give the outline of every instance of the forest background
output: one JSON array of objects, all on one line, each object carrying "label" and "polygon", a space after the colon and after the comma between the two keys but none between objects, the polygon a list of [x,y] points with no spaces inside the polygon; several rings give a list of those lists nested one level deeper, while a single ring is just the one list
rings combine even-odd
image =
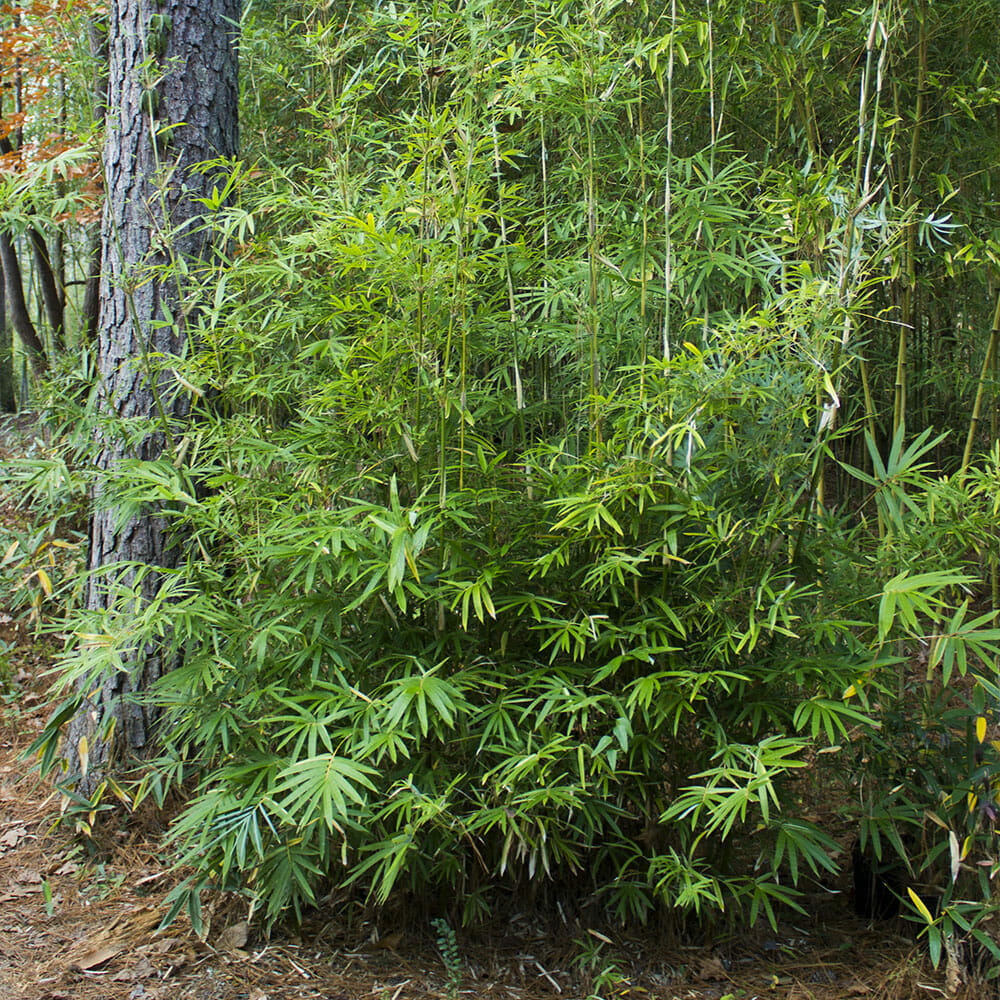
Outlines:
[{"label": "forest background", "polygon": [[[204,166],[216,179],[199,220],[215,248],[195,264],[170,251],[185,235],[166,226],[124,287],[174,283],[180,309],[159,322],[186,331],[175,351],[139,349],[131,363],[170,400],[155,413],[127,417],[104,407],[95,352],[103,113],[100,10],[39,0],[0,13],[3,110],[0,233],[8,322],[0,405],[38,408],[50,430],[46,453],[5,471],[39,515],[34,531],[9,539],[3,566],[34,619],[67,636],[53,718],[34,748],[65,789],[64,817],[86,837],[110,809],[183,800],[167,836],[182,874],[168,919],[185,909],[197,926],[206,891],[238,891],[267,923],[297,915],[333,890],[474,925],[518,901],[623,922],[774,922],[807,882],[830,878],[845,852],[809,809],[817,795],[837,802],[869,865],[892,865],[901,902],[921,925],[935,964],[975,945],[1000,969],[995,932],[998,597],[998,164],[1000,105],[994,2],[580,2],[247,3],[239,26],[241,154]],[[88,564],[88,525],[101,516],[120,526],[153,517],[169,538],[169,561]],[[151,721],[149,740],[122,747],[121,720],[99,693],[153,656],[170,670],[129,687],[129,706]],[[152,58],[169,23],[141,16]],[[86,736],[72,725],[96,705],[104,712]],[[96,581],[112,599],[99,608],[85,597]],[[122,461],[99,460],[107,441],[121,442]]]}]

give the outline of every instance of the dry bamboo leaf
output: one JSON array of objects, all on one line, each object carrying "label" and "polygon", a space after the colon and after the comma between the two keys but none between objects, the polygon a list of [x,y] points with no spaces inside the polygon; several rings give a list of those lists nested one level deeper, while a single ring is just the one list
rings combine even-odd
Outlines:
[{"label": "dry bamboo leaf", "polygon": [[72,967],[84,972],[103,964],[118,954],[124,947],[119,943],[112,944],[108,943],[95,948],[89,951],[80,958],[72,962]]},{"label": "dry bamboo leaf", "polygon": [[702,982],[728,978],[727,970],[719,957],[714,956],[710,958],[701,960],[695,976],[696,980]]},{"label": "dry bamboo leaf", "polygon": [[216,941],[216,948],[220,951],[234,951],[242,948],[247,942],[249,935],[248,923],[244,920],[225,928],[219,935]]},{"label": "dry bamboo leaf", "polygon": [[370,946],[371,950],[395,950],[402,938],[402,932],[394,932],[381,937],[378,941],[372,942]]},{"label": "dry bamboo leaf", "polygon": [[7,848],[12,848],[17,846],[19,842],[27,836],[27,830],[22,825],[9,830],[0,837],[0,846]]}]

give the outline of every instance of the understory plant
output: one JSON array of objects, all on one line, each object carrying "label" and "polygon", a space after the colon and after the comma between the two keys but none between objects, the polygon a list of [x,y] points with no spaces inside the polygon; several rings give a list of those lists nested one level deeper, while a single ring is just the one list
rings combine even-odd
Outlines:
[{"label": "understory plant", "polygon": [[[312,145],[296,162],[259,136],[260,167],[237,169],[212,212],[220,253],[184,280],[201,287],[185,305],[195,348],[183,356],[146,358],[147,376],[190,396],[190,412],[166,428],[97,417],[82,393],[52,393],[52,419],[77,432],[65,478],[122,519],[155,508],[175,543],[176,567],[96,567],[119,595],[110,611],[73,613],[63,662],[65,699],[35,747],[56,768],[60,727],[95,687],[150,645],[176,666],[144,694],[160,714],[159,754],[103,781],[96,798],[186,797],[168,838],[182,873],[167,919],[185,909],[197,924],[205,889],[241,891],[269,923],[305,911],[333,884],[381,905],[413,903],[466,924],[487,919],[513,897],[632,923],[660,914],[775,923],[808,884],[833,877],[842,848],[806,803],[831,789],[866,851],[897,857],[911,881],[942,892],[931,949],[959,929],[977,939],[992,911],[994,714],[1000,703],[995,622],[997,455],[952,472],[942,436],[876,418],[868,343],[915,212],[880,189],[890,175],[867,117],[831,157],[820,156],[811,97],[796,106],[812,124],[778,163],[744,134],[722,134],[722,85],[744,88],[750,134],[772,120],[755,81],[694,11],[666,20],[616,2],[518,8],[480,0],[460,7],[382,5],[346,16],[343,31],[307,17],[288,52],[324,98],[284,108],[280,135],[308,129]],[[90,473],[94,433],[142,436],[169,429],[164,457]],[[250,97],[251,120],[284,85],[273,62]],[[873,43],[884,36],[839,25],[844,50]],[[51,489],[52,466],[25,470],[26,490]],[[257,60],[265,44],[250,18],[245,57]],[[931,245],[950,231],[932,216],[922,229]],[[142,579],[157,574],[156,598],[140,600]],[[690,108],[719,98],[708,122]],[[735,33],[740,5],[721,5]]]}]

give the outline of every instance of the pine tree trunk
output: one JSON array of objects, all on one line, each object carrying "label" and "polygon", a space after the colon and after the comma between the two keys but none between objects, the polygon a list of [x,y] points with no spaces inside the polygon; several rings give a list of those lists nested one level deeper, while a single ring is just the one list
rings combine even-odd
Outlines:
[{"label": "pine tree trunk", "polygon": [[[183,355],[188,347],[189,298],[183,271],[212,252],[211,237],[196,221],[206,210],[200,203],[220,181],[217,173],[193,171],[192,165],[235,155],[238,147],[235,35],[240,18],[240,0],[165,0],[156,5],[135,0],[112,0],[108,13],[109,91],[104,159],[106,200],[102,222],[102,273],[97,347],[100,406],[105,414],[136,421],[152,421],[156,430],[130,449],[122,436],[106,435],[98,467],[110,473],[125,458],[155,459],[169,453],[189,411],[189,400],[169,367],[151,368],[147,360],[158,355]],[[68,729],[66,751],[72,774],[81,772],[81,756],[90,765],[76,787],[91,796],[104,776],[120,770],[155,747],[155,717],[140,697],[170,665],[160,648],[133,649],[126,666],[90,692]],[[86,604],[92,611],[128,614],[116,601],[115,590],[138,591],[139,603],[150,600],[161,580],[155,569],[176,566],[182,543],[153,508],[121,526],[117,510],[95,506],[90,528],[90,578]],[[135,571],[113,568],[126,560],[155,568],[137,585]]]}]

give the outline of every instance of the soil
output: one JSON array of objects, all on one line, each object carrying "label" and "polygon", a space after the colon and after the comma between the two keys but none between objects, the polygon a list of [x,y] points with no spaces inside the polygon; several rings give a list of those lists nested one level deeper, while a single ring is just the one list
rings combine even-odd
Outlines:
[{"label": "soil", "polygon": [[[663,942],[652,930],[642,934],[570,924],[552,929],[529,911],[474,933],[457,933],[457,960],[447,965],[430,926],[379,924],[362,909],[331,901],[298,931],[263,935],[234,900],[218,900],[206,908],[207,923],[199,937],[180,919],[164,931],[157,931],[174,877],[159,842],[157,816],[132,816],[106,831],[100,854],[93,854],[59,820],[60,798],[22,756],[48,717],[52,644],[37,636],[31,609],[11,609],[12,588],[28,586],[29,568],[0,578],[0,666],[0,1000],[178,1000],[272,1000],[296,998],[403,1000],[478,998],[663,998],[667,1000],[840,1000],[857,997],[886,1000],[944,996],[975,998],[997,995],[991,990],[932,969],[908,924],[898,921],[865,922],[853,915],[846,884],[821,888],[804,900],[806,915],[732,939],[695,943]],[[0,505],[0,526],[23,527],[24,516],[10,501]]]}]

